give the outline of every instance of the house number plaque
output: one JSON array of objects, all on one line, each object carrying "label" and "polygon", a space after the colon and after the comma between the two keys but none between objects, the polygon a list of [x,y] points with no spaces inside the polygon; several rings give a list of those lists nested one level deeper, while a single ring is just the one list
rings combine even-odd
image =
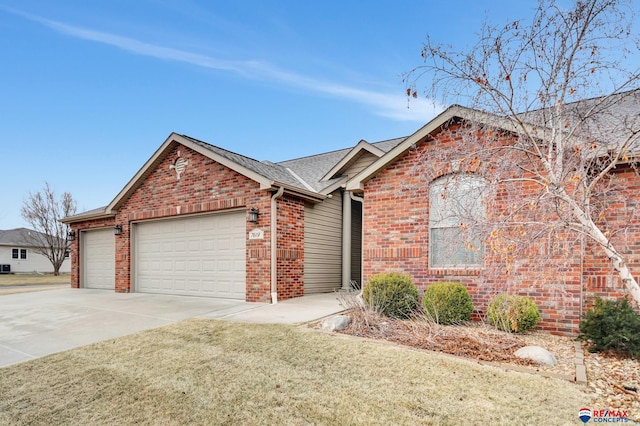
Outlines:
[{"label": "house number plaque", "polygon": [[264,238],[264,231],[260,229],[254,229],[249,232],[249,240],[265,239]]}]

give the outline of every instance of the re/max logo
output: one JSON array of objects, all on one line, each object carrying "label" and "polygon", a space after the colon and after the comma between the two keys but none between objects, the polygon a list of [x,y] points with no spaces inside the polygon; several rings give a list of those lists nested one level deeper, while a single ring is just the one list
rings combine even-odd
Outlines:
[{"label": "re/max logo", "polygon": [[619,418],[624,417],[628,417],[628,411],[626,410],[593,410],[592,412],[592,416],[595,417],[615,417]]}]

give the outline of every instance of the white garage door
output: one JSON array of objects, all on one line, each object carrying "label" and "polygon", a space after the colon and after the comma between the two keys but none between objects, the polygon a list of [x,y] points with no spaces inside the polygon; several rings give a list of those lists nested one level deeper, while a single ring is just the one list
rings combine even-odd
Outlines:
[{"label": "white garage door", "polygon": [[115,243],[114,232],[112,228],[95,230],[82,233],[83,251],[83,287],[87,288],[106,289],[114,290],[115,286]]},{"label": "white garage door", "polygon": [[137,224],[135,238],[136,288],[138,292],[245,299],[246,266],[245,217],[244,211],[231,213],[200,216],[183,219],[163,220]]}]

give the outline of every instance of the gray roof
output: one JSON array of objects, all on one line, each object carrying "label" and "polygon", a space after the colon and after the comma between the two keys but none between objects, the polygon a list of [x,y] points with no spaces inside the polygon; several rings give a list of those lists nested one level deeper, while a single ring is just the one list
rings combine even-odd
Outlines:
[{"label": "gray roof", "polygon": [[[563,118],[574,124],[579,120],[585,120],[575,134],[576,137],[599,141],[603,147],[611,147],[622,143],[632,132],[640,129],[640,88],[615,94],[591,98],[565,104],[562,110]],[[521,115],[526,120],[533,124],[550,128],[552,123],[556,118],[554,108],[548,108],[528,112]],[[640,140],[636,135],[635,140],[629,147],[631,151],[640,151]]]},{"label": "gray roof", "polygon": [[[341,181],[342,177],[338,177],[325,181],[321,180],[352,151],[353,147],[333,151],[279,162],[261,161],[218,147],[186,135],[180,136],[248,170],[271,181],[303,190],[321,193]],[[578,138],[586,136],[591,140],[596,139],[605,147],[610,146],[628,135],[629,127],[640,128],[640,88],[608,97],[598,97],[567,104],[565,110],[567,117],[581,117],[586,110],[595,109],[600,112],[581,129],[582,134],[575,134]],[[552,121],[554,110],[550,108],[525,113],[521,115],[525,120],[537,126],[544,126]],[[370,143],[383,152],[387,153],[407,139],[403,137]],[[78,214],[73,218],[80,218],[106,212],[104,208]],[[640,138],[637,134],[631,149],[640,152]]]},{"label": "gray roof", "polygon": [[38,247],[43,245],[41,244],[36,244],[39,238],[42,242],[46,241],[44,235],[36,231],[25,228],[18,228],[10,230],[0,230],[0,246],[29,247]]},{"label": "gray roof", "polygon": [[[268,161],[260,161],[210,144],[186,135],[179,135],[211,151],[271,180],[307,190],[319,192],[333,184],[338,178],[329,181],[321,182],[322,177],[348,154],[352,148],[347,148],[330,152],[275,163]],[[397,138],[371,144],[386,153],[401,142],[405,138]]]},{"label": "gray roof", "polygon": [[179,135],[211,151],[271,180],[294,186],[298,186],[304,188],[298,180],[283,167],[273,163],[267,162],[261,162],[251,158],[210,144],[186,135]]},{"label": "gray roof", "polygon": [[[278,164],[293,171],[312,187],[315,191],[320,192],[334,183],[341,178],[337,178],[322,182],[321,179],[353,149],[351,147],[339,150],[280,162]],[[372,145],[386,153],[404,140],[406,138],[397,138],[373,143]]]}]

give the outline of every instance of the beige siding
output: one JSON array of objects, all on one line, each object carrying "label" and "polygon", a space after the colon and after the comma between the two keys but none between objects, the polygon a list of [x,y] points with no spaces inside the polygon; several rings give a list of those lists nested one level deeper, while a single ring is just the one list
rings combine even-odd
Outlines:
[{"label": "beige siding", "polygon": [[366,152],[362,155],[348,168],[347,173],[350,178],[354,176],[378,159],[378,157],[368,152]]},{"label": "beige siding", "polygon": [[342,199],[340,191],[333,192],[333,198],[327,199],[323,202],[318,204],[308,203],[305,207],[305,214],[304,257],[305,261],[304,272],[305,294],[329,292],[341,287],[341,281],[342,207]]}]

